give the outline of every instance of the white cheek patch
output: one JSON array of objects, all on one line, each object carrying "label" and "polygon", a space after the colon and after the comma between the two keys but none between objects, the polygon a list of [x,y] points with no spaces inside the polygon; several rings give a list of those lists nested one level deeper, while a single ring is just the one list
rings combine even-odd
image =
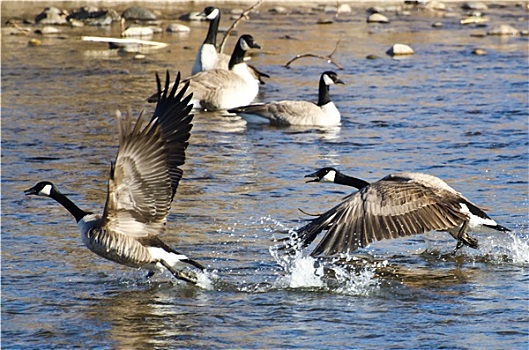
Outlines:
[{"label": "white cheek patch", "polygon": [[323,77],[323,79],[326,85],[333,85],[334,83],[334,81],[326,74],[324,74]]},{"label": "white cheek patch", "polygon": [[251,48],[250,47],[247,42],[243,39],[241,39],[239,43],[240,46],[242,50],[247,51]]},{"label": "white cheek patch", "polygon": [[496,226],[497,224],[493,219],[480,217],[471,213],[469,209],[464,203],[460,203],[461,208],[460,212],[461,212],[467,215],[469,219],[469,223],[468,221],[470,231],[478,231],[482,228],[481,227],[485,225],[490,226]]},{"label": "white cheek patch", "polygon": [[219,13],[219,10],[218,9],[214,9],[206,18],[209,20],[212,20],[218,17]]},{"label": "white cheek patch", "polygon": [[51,196],[52,186],[48,184],[49,185],[44,186],[38,193],[39,196]]},{"label": "white cheek patch", "polygon": [[322,179],[323,182],[334,182],[336,173],[333,171],[331,171],[327,173]]}]

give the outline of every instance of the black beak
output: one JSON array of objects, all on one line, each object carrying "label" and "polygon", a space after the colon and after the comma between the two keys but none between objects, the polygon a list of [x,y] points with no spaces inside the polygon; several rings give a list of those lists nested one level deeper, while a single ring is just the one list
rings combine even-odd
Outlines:
[{"label": "black beak", "polygon": [[344,84],[345,86],[346,83],[340,79],[337,78],[334,82],[336,83],[334,84]]},{"label": "black beak", "polygon": [[24,191],[25,195],[36,195],[37,193],[37,192],[33,186],[32,188],[25,190]]},{"label": "black beak", "polygon": [[317,172],[303,176],[305,177],[303,178],[313,178],[307,181],[306,182],[306,183],[315,182],[320,182],[321,178],[318,176]]}]

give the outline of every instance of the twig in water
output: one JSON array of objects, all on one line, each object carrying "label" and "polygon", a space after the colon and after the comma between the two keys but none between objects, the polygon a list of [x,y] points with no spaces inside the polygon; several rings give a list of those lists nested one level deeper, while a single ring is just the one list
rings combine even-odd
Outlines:
[{"label": "twig in water", "polygon": [[299,59],[309,57],[317,58],[323,60],[324,60],[328,63],[332,64],[342,71],[343,67],[332,58],[332,56],[337,50],[340,40],[338,40],[333,50],[330,54],[326,56],[315,54],[310,53],[304,54],[299,54],[285,64],[285,68],[290,68],[291,63]]},{"label": "twig in water", "polygon": [[259,0],[259,1],[250,7],[243,11],[238,19],[234,21],[224,35],[224,36],[219,47],[219,53],[222,53],[226,42],[228,37],[235,27],[245,18],[247,18],[247,15],[256,8],[260,5],[262,4],[263,0]]}]

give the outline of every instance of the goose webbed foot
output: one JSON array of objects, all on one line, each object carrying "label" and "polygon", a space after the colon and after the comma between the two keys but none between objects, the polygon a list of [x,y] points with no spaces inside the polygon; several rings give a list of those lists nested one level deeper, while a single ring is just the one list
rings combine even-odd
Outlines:
[{"label": "goose webbed foot", "polygon": [[192,284],[197,284],[198,280],[197,281],[197,276],[193,273],[189,271],[176,270],[172,268],[169,264],[162,260],[159,262],[176,278]]},{"label": "goose webbed foot", "polygon": [[478,240],[475,238],[471,236],[466,233],[468,226],[468,221],[465,221],[461,227],[458,232],[457,237],[458,242],[455,249],[453,253],[454,256],[458,250],[465,245],[470,247],[474,249],[478,249]]}]

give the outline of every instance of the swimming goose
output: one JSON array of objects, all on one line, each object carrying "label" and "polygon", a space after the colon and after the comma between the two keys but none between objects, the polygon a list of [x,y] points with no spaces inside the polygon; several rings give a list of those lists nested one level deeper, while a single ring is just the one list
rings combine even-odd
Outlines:
[{"label": "swimming goose", "polygon": [[323,231],[327,232],[311,255],[332,255],[351,252],[360,247],[365,247],[374,241],[424,233],[432,230],[446,231],[457,240],[456,251],[464,245],[474,248],[478,248],[478,241],[467,234],[467,231],[511,231],[505,227],[499,225],[482,210],[439,178],[427,174],[406,172],[391,174],[373,183],[345,175],[333,168],[323,168],[304,177],[313,178],[307,182],[331,182],[355,187],[360,190],[346,197],[343,202],[308,223],[293,234],[294,243],[287,243],[287,249],[293,249],[295,245],[306,247]]},{"label": "swimming goose", "polygon": [[[198,50],[192,70],[193,75],[206,70],[218,68],[219,60],[219,55],[217,51],[216,44],[217,33],[221,15],[221,11],[217,8],[212,6],[208,6],[198,15],[205,17],[209,22],[209,26],[206,38]],[[228,65],[227,60],[224,68],[227,69]]]},{"label": "swimming goose", "polygon": [[[48,196],[58,202],[73,215],[81,232],[83,243],[96,254],[117,263],[136,268],[144,268],[149,270],[148,278],[156,271],[168,269],[176,278],[196,284],[196,277],[189,271],[180,271],[183,267],[190,266],[203,270],[202,265],[171,248],[157,236],[165,230],[167,216],[179,182],[183,173],[179,166],[184,164],[193,115],[189,113],[191,95],[184,96],[187,90],[187,84],[177,94],[175,88],[169,90],[169,73],[167,72],[164,92],[162,95],[160,80],[157,74],[158,100],[153,116],[148,124],[142,128],[142,113],[134,125],[130,113],[122,119],[118,114],[119,148],[116,159],[111,164],[106,203],[102,216],[81,209],[66,196],[51,182],[44,181],[25,191],[26,195]],[[179,73],[173,86],[178,86],[180,78]]]},{"label": "swimming goose", "polygon": [[[252,76],[249,72],[244,61],[244,54],[251,48],[260,48],[251,35],[241,35],[235,47],[229,65],[229,70],[219,69],[219,68],[201,72],[190,77],[183,81],[183,83],[189,83],[189,89],[193,94],[192,102],[194,107],[198,109],[213,110],[219,110],[232,108],[241,105],[250,103],[257,95],[259,88],[258,82]],[[155,94],[148,99],[149,102],[154,102]]]},{"label": "swimming goose", "polygon": [[[217,68],[225,69],[229,69],[230,56],[223,53],[218,53],[216,45],[216,41],[219,23],[220,23],[221,13],[220,9],[212,6],[207,6],[199,16],[205,17],[210,22],[207,34],[205,40],[198,50],[192,70],[192,75],[199,73],[199,72]],[[246,67],[255,79],[261,84],[265,84],[262,78],[271,78],[268,74],[262,72],[253,66],[247,64]]]},{"label": "swimming goose", "polygon": [[319,96],[317,104],[308,101],[292,100],[286,100],[277,102],[254,104],[230,109],[229,112],[237,114],[244,118],[248,123],[263,123],[280,126],[297,125],[326,126],[330,126],[339,124],[341,118],[340,113],[330,98],[329,91],[330,85],[337,84],[345,84],[338,77],[337,73],[330,71],[322,72],[319,82]]}]

